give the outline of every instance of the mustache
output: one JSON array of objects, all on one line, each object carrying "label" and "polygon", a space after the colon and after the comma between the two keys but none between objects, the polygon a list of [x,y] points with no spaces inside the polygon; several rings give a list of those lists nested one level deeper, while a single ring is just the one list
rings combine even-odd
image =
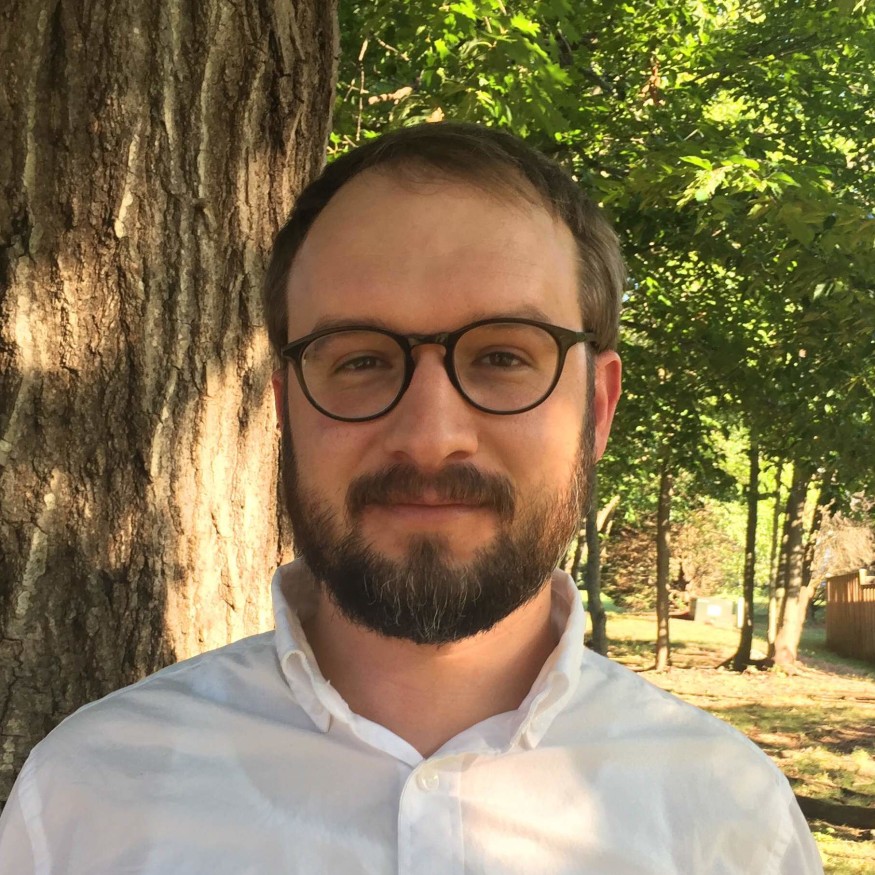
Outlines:
[{"label": "mustache", "polygon": [[356,517],[370,504],[416,503],[425,494],[434,495],[442,501],[473,505],[492,509],[505,521],[513,519],[515,504],[513,488],[509,480],[499,475],[483,472],[471,464],[460,463],[444,469],[436,474],[428,475],[411,465],[396,464],[382,471],[359,476],[351,482],[347,494],[347,507],[351,517]]}]

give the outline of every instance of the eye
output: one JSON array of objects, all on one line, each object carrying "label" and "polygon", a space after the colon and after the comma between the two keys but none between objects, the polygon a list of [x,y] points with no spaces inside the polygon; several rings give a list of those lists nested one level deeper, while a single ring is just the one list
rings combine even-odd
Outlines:
[{"label": "eye", "polygon": [[523,357],[516,353],[508,350],[494,350],[496,351],[486,352],[481,354],[478,359],[479,363],[491,367],[502,369],[508,369],[528,366],[528,363]]},{"label": "eye", "polygon": [[347,359],[339,363],[334,370],[335,373],[349,372],[359,372],[390,368],[392,365],[384,359],[374,355],[362,354]]}]

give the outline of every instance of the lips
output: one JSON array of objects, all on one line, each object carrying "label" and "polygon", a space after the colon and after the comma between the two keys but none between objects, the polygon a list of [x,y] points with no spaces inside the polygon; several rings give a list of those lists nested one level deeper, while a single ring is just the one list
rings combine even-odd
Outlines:
[{"label": "lips", "polygon": [[413,512],[417,510],[427,513],[430,509],[437,513],[440,508],[463,510],[491,509],[504,519],[512,519],[514,507],[513,489],[508,480],[500,476],[480,471],[472,465],[463,463],[445,469],[434,475],[428,475],[409,465],[395,465],[383,471],[360,476],[351,483],[347,495],[347,504],[350,517],[354,518],[368,507],[406,508]]},{"label": "lips", "polygon": [[452,496],[422,495],[394,495],[389,497],[384,501],[374,503],[392,506],[400,505],[430,508],[451,507],[469,507],[474,508],[482,506],[481,502],[461,500]]},{"label": "lips", "polygon": [[428,527],[462,523],[470,526],[474,516],[488,509],[480,505],[453,503],[392,502],[368,505],[368,509],[379,516],[383,514],[387,524],[390,519],[392,524],[382,525],[384,529],[393,528],[396,523],[408,523],[414,525],[424,525]]}]

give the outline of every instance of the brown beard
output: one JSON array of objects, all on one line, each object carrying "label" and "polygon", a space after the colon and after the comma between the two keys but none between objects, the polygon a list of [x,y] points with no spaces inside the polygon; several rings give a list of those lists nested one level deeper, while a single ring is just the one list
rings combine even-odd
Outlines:
[{"label": "brown beard", "polygon": [[[291,520],[295,550],[343,614],[351,621],[385,636],[409,640],[418,644],[446,644],[486,631],[535,597],[543,588],[577,530],[587,502],[593,468],[594,422],[591,414],[594,391],[593,367],[590,361],[587,411],[577,461],[566,490],[522,502],[507,478],[483,472],[468,462],[449,466],[432,477],[409,465],[398,465],[356,478],[348,487],[345,520],[313,492],[301,486],[286,404],[283,411],[282,474],[285,501]],[[458,565],[447,560],[448,545],[444,536],[424,535],[412,538],[405,558],[391,561],[362,539],[359,522],[366,506],[413,499],[428,489],[442,498],[484,506],[496,512],[500,525],[498,534],[466,563]]]}]

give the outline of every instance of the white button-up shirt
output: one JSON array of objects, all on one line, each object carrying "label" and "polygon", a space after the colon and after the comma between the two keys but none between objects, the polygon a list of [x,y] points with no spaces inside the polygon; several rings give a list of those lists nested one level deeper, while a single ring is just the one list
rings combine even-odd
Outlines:
[{"label": "white button-up shirt", "polygon": [[434,873],[440,875],[483,873],[585,873],[589,875],[812,875],[823,872],[817,851],[785,779],[763,753],[734,729],[583,647],[584,617],[577,590],[566,574],[553,575],[553,619],[562,638],[518,710],[499,714],[464,731],[427,759],[391,731],[353,713],[319,671],[293,606],[304,576],[296,563],[280,569],[273,582],[276,629],[172,666],[76,712],[35,748],[20,775],[0,821],[0,874],[15,875],[261,875],[268,873]]}]

